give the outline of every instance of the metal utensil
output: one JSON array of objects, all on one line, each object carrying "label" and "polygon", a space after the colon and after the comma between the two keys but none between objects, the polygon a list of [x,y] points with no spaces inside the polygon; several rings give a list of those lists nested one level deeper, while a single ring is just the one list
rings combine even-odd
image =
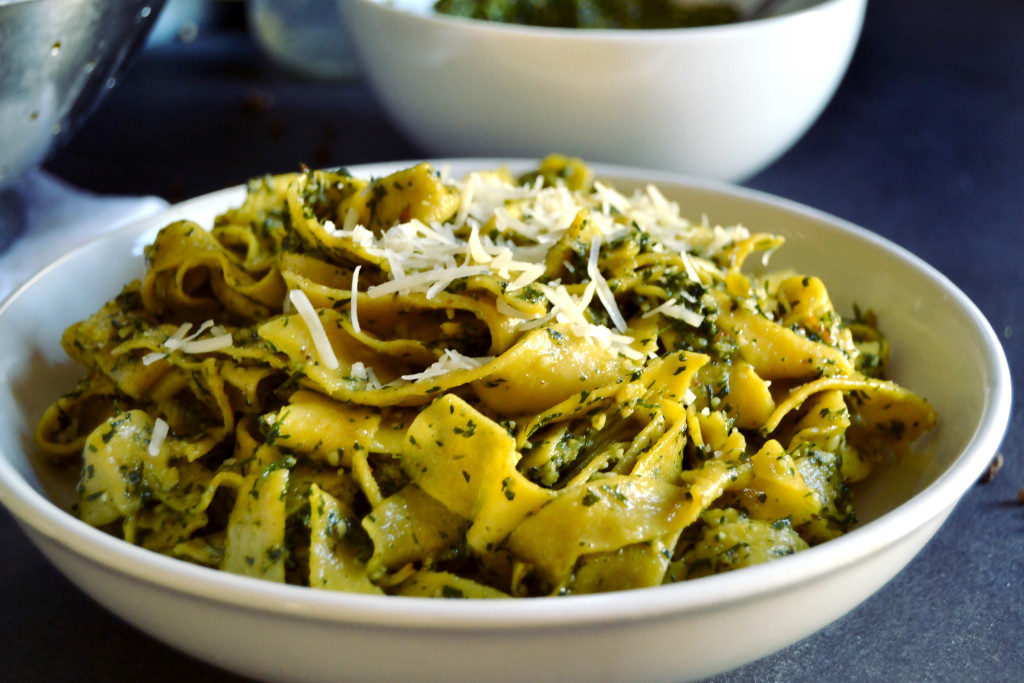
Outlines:
[{"label": "metal utensil", "polygon": [[[106,92],[113,88],[130,58],[143,43],[166,0],[0,0],[0,194],[12,187],[28,171],[43,163],[50,153],[69,138]],[[11,213],[0,211],[0,249],[13,231]],[[0,204],[12,205],[13,200],[0,200]]]}]

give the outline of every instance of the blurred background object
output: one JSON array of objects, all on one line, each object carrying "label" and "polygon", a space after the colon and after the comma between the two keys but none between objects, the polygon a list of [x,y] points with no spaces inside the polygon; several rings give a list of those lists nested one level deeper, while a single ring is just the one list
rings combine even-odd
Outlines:
[{"label": "blurred background object", "polygon": [[246,12],[250,31],[260,47],[273,61],[295,73],[309,77],[331,79],[352,78],[357,74],[343,26],[337,0],[246,0]]},{"label": "blurred background object", "polygon": [[220,23],[222,15],[234,7],[235,2],[204,0],[168,0],[149,36],[148,45],[166,44],[171,42],[192,43],[197,39],[200,31],[214,28]]},{"label": "blurred background object", "polygon": [[0,250],[21,230],[21,201],[11,190],[24,175],[44,162],[54,150],[69,139],[106,93],[115,87],[124,69],[145,40],[164,4],[164,0],[0,0]]},{"label": "blurred background object", "polygon": [[399,129],[432,156],[541,156],[551,150],[579,155],[589,160],[670,170],[700,177],[741,182],[769,165],[804,135],[830,101],[846,71],[861,31],[867,0],[807,0],[779,3],[766,18],[707,27],[639,30],[595,30],[518,25],[434,13],[434,0],[339,0],[362,75]]}]

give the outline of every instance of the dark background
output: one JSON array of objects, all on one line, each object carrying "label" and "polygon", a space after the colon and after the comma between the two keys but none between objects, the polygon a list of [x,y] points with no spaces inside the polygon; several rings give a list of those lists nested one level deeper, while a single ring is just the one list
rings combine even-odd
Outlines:
[{"label": "dark background", "polygon": [[[978,304],[1004,342],[1017,385],[1022,384],[1024,276],[1024,0],[871,0],[864,33],[848,74],[824,115],[794,149],[745,185],[802,202],[873,230],[910,249],[948,276]],[[240,2],[218,2],[193,41],[155,41],[72,141],[49,162],[47,170],[76,186],[104,193],[157,194],[173,202],[242,182],[252,176],[298,168],[417,158],[423,155],[391,126],[362,82],[305,81],[272,66],[248,39]],[[932,542],[899,576],[858,609],[816,635],[766,659],[714,679],[718,681],[1022,681],[1021,653],[1024,629],[1024,508],[1016,500],[1024,481],[1021,453],[1022,423],[1015,412],[1004,447],[1005,466],[990,483],[974,485]],[[12,681],[229,681],[238,679],[177,653],[133,629],[90,601],[53,569],[30,544],[5,511],[0,511],[0,679]]]}]

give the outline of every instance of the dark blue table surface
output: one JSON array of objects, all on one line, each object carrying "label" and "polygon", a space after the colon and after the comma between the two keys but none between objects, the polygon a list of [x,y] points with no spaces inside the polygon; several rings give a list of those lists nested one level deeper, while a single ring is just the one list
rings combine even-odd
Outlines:
[{"label": "dark blue table surface", "polygon": [[[848,74],[824,115],[790,153],[745,184],[819,208],[879,233],[910,249],[947,275],[976,302],[1001,337],[1018,387],[1024,387],[1024,266],[1024,3],[1020,0],[871,0],[864,33]],[[228,19],[202,29],[196,41],[153,43],[74,139],[48,163],[48,170],[77,186],[105,193],[156,194],[175,201],[239,183],[252,176],[298,168],[417,158],[424,155],[389,124],[362,82],[340,84],[300,80],[271,67],[247,39],[242,23]],[[817,634],[770,657],[713,679],[717,681],[1024,681],[1024,507],[1016,501],[1024,480],[1021,446],[1024,428],[1016,411],[1002,451],[1006,465],[990,483],[974,485],[927,548],[899,575],[858,609]],[[169,649],[110,615],[73,587],[32,546],[5,511],[0,511],[0,681],[227,681],[239,679]]]}]

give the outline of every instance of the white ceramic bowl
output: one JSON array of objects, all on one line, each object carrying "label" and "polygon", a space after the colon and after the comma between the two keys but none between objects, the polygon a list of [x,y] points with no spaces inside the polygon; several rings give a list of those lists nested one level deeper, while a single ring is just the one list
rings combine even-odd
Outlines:
[{"label": "white ceramic bowl", "polygon": [[[693,679],[736,667],[800,640],[850,611],[898,573],[931,537],[992,459],[1007,427],[1011,397],[1009,369],[998,340],[978,309],[947,279],[911,254],[867,231],[808,208],[756,192],[715,183],[686,181],[675,175],[596,165],[597,173],[625,189],[652,180],[690,215],[781,233],[789,239],[770,264],[823,275],[840,310],[848,312],[853,302],[875,309],[893,345],[892,368],[895,379],[926,396],[939,412],[939,425],[926,446],[928,458],[899,461],[858,488],[855,500],[864,523],[843,537],[772,563],[679,584],[613,594],[501,601],[438,600],[341,594],[257,581],[187,564],[131,546],[80,522],[49,499],[61,500],[52,472],[33,459],[32,430],[44,407],[80,376],[58,345],[63,327],[93,311],[142,270],[141,247],[168,221],[187,216],[209,225],[214,215],[242,200],[244,189],[235,188],[198,198],[76,250],[44,270],[0,306],[0,498],[51,561],[98,602],[155,637],[210,662],[263,680],[412,680],[649,681]],[[453,175],[498,165],[496,160],[450,161]],[[406,164],[352,167],[358,175],[379,175]],[[511,168],[528,168],[532,162],[509,162]]]},{"label": "white ceramic bowl", "polygon": [[735,182],[751,176],[788,150],[807,130],[829,102],[847,68],[862,27],[866,0],[805,0],[780,4],[806,8],[763,19],[724,26],[658,30],[581,30],[518,26],[431,14],[432,0],[339,0],[360,69],[397,126],[433,156],[539,156],[554,151],[598,161],[662,169]]}]

